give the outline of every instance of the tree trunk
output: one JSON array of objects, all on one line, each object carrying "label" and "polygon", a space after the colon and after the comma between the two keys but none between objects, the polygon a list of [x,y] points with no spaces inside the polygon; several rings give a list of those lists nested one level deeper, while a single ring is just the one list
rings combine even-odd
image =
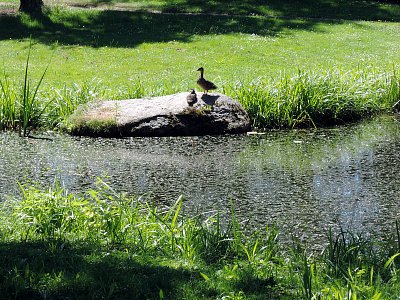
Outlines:
[{"label": "tree trunk", "polygon": [[43,1],[41,0],[20,0],[20,4],[19,11],[31,14],[32,13],[42,12],[41,11],[43,5]]}]

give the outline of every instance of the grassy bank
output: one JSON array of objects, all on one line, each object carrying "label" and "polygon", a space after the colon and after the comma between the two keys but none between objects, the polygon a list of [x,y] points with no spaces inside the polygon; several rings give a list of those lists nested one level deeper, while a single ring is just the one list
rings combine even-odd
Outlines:
[{"label": "grassy bank", "polygon": [[[250,113],[256,127],[324,126],[351,121],[383,111],[388,111],[399,96],[398,70],[400,65],[398,50],[400,12],[399,5],[378,2],[338,1],[271,1],[267,6],[259,1],[231,2],[215,1],[209,4],[181,1],[131,1],[126,3],[137,10],[111,10],[122,3],[109,2],[106,10],[72,9],[63,2],[45,10],[44,16],[34,17],[9,13],[0,15],[0,53],[3,75],[0,79],[7,84],[15,101],[7,108],[5,92],[0,92],[0,111],[8,111],[2,115],[3,125],[11,122],[4,115],[14,116],[8,110],[18,109],[30,36],[34,42],[31,51],[30,78],[37,83],[48,63],[50,65],[38,95],[38,106],[52,103],[38,122],[38,126],[61,127],[78,104],[97,99],[119,99],[168,94],[195,88],[198,74],[194,71],[200,66],[205,66],[205,76],[219,86],[219,90],[239,100]],[[91,4],[103,6],[102,2],[80,2],[81,5]],[[205,14],[183,14],[179,12],[200,12]],[[211,13],[226,13],[217,17]]]},{"label": "grassy bank", "polygon": [[[393,104],[400,100],[400,81],[396,69],[389,73],[375,73],[375,71],[356,70],[344,73],[338,70],[331,70],[324,74],[317,74],[313,72],[301,71],[294,76],[283,75],[277,78],[261,78],[245,82],[222,85],[221,90],[226,94],[239,101],[250,115],[253,127],[260,128],[283,128],[328,126],[352,122],[384,112],[391,112]],[[63,129],[68,127],[69,117],[79,105],[102,98],[123,99],[138,98],[150,95],[163,95],[178,92],[177,89],[165,86],[150,86],[140,81],[135,82],[126,90],[116,91],[105,89],[97,82],[78,84],[60,89],[54,89],[42,88],[36,95],[32,90],[27,96],[23,83],[18,83],[5,76],[0,81],[0,129],[17,129],[29,132],[32,127]],[[40,81],[34,83],[37,87]]]},{"label": "grassy bank", "polygon": [[224,226],[217,214],[206,219],[186,216],[182,211],[182,197],[172,207],[163,209],[152,206],[151,200],[138,197],[131,198],[110,189],[105,183],[100,181],[97,188],[80,195],[68,193],[58,185],[45,189],[31,186],[22,188],[22,199],[11,199],[2,206],[0,213],[0,284],[1,298],[34,299],[81,299],[94,298],[139,299],[288,299],[395,299],[400,291],[398,272],[399,232],[379,242],[369,241],[357,235],[343,232],[337,234],[327,233],[328,245],[323,253],[311,253],[301,244],[286,245],[279,243],[279,235],[274,228],[255,229],[244,231],[231,212],[232,220]]}]

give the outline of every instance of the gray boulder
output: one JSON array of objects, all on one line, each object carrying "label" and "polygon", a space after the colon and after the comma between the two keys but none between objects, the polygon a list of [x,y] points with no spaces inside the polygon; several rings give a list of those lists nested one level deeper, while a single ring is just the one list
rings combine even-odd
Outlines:
[{"label": "gray boulder", "polygon": [[225,95],[215,93],[209,94],[197,93],[197,101],[187,93],[180,93],[172,95],[158,97],[113,101],[104,101],[92,103],[78,108],[76,112],[71,116],[69,129],[71,134],[78,135],[113,137],[144,136],[171,136],[194,135],[209,135],[239,133],[244,133],[250,130],[250,119],[247,113],[239,103]]}]

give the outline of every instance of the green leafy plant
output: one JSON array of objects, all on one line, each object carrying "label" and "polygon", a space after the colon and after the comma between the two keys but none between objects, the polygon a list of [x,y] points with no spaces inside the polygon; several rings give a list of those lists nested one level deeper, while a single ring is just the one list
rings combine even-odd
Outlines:
[{"label": "green leafy plant", "polygon": [[264,233],[253,229],[242,229],[233,208],[227,225],[222,221],[219,213],[204,220],[183,214],[184,203],[182,196],[170,207],[157,206],[144,196],[130,196],[116,191],[100,178],[93,187],[80,194],[69,193],[59,182],[48,188],[32,185],[21,185],[21,197],[6,200],[0,207],[0,271],[0,290],[4,298],[16,298],[17,294],[29,298],[37,298],[45,293],[48,298],[64,297],[75,298],[82,295],[86,298],[107,297],[131,298],[134,292],[143,291],[136,299],[150,298],[233,299],[238,297],[260,299],[270,298],[277,299],[384,299],[388,295],[396,295],[400,289],[398,278],[398,253],[389,256],[385,246],[363,239],[358,235],[348,232],[330,233],[327,249],[322,255],[317,253],[307,254],[304,244],[286,245],[277,241],[277,230],[270,226]]},{"label": "green leafy plant", "polygon": [[49,105],[52,100],[50,100],[41,107],[38,105],[38,101],[37,94],[49,66],[48,64],[40,78],[37,84],[32,89],[28,71],[29,71],[30,54],[32,47],[32,40],[30,40],[25,68],[24,79],[21,102],[19,104],[20,108],[19,112],[20,132],[23,136],[28,136],[31,130],[37,123],[41,116]]},{"label": "green leafy plant", "polygon": [[17,96],[10,81],[4,71],[3,77],[0,81],[0,85],[2,97],[0,97],[0,131],[5,129],[10,128],[15,130],[18,124],[17,115]]},{"label": "green leafy plant", "polygon": [[38,92],[50,64],[50,62],[46,67],[39,80],[36,85],[32,85],[29,73],[32,44],[32,40],[30,40],[27,57],[25,65],[22,87],[17,87],[4,72],[3,79],[0,79],[0,129],[7,129],[18,130],[21,136],[28,137],[32,129],[38,125],[43,114],[52,102],[53,100],[51,99],[44,103],[40,103],[38,96]]}]

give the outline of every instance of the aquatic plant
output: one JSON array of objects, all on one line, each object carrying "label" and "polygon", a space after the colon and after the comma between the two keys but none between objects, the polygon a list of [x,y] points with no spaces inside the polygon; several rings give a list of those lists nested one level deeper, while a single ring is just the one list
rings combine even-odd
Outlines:
[{"label": "aquatic plant", "polygon": [[36,85],[34,85],[32,89],[29,73],[30,57],[32,46],[32,40],[30,40],[23,78],[22,87],[15,87],[15,83],[12,83],[5,73],[2,80],[0,78],[0,86],[2,94],[0,98],[0,109],[1,113],[0,118],[0,129],[5,129],[9,128],[14,129],[18,129],[21,136],[29,136],[31,129],[37,125],[42,115],[53,100],[49,100],[44,103],[39,103],[38,97],[38,91],[50,64],[48,64]]},{"label": "aquatic plant", "polygon": [[277,229],[269,227],[264,231],[244,229],[236,217],[234,205],[231,210],[231,220],[227,223],[222,221],[219,213],[205,219],[183,214],[184,200],[182,196],[170,207],[155,205],[148,196],[131,196],[115,191],[104,181],[98,180],[96,187],[81,194],[69,193],[57,180],[52,187],[44,189],[39,186],[21,185],[21,196],[5,201],[0,208],[0,280],[1,296],[8,298],[13,297],[38,298],[45,294],[47,298],[106,297],[137,299],[147,298],[158,299],[161,295],[165,298],[220,299],[254,298],[259,299],[271,298],[338,299],[386,299],[400,291],[398,278],[399,254],[394,248],[388,250],[389,243],[397,248],[396,235],[385,243],[364,239],[358,234],[342,231],[337,234],[329,231],[327,249],[321,254],[308,250],[303,243],[291,245],[279,243]]},{"label": "aquatic plant", "polygon": [[308,71],[300,71],[294,76],[283,75],[277,79],[271,80],[260,78],[256,81],[236,84],[224,87],[225,92],[238,99],[249,113],[255,127],[283,128],[327,126],[355,121],[385,111],[390,111],[392,106],[400,97],[400,89],[399,80],[395,71],[391,74],[387,73],[371,73],[366,70],[355,70],[351,72],[342,72],[338,70],[331,70],[324,74],[319,74]]},{"label": "aquatic plant", "polygon": [[[330,70],[325,74],[306,71],[299,71],[296,76],[282,75],[275,79],[260,78],[256,80],[239,82],[223,85],[223,92],[239,101],[249,113],[254,127],[261,128],[283,128],[328,126],[355,121],[384,112],[390,112],[393,106],[400,98],[400,84],[396,71],[389,73],[371,72],[359,69],[349,72],[342,72],[338,70]],[[4,74],[4,79],[0,79],[0,109],[2,116],[0,123],[0,129],[15,129],[19,123],[24,135],[30,134],[28,129],[38,125],[50,128],[69,128],[69,116],[82,104],[102,98],[117,99],[135,98],[149,95],[153,96],[176,92],[176,88],[149,84],[145,86],[140,80],[136,81],[126,89],[118,89],[114,91],[106,87],[99,80],[85,81],[82,85],[75,84],[71,87],[65,86],[60,90],[54,88],[44,89],[41,94],[44,101],[38,101],[37,92],[47,70],[43,73],[34,91],[30,88],[28,76],[29,58],[28,54],[21,101],[18,90],[10,79]],[[46,109],[48,114],[43,114]]]},{"label": "aquatic plant", "polygon": [[37,123],[37,121],[51,102],[49,101],[41,107],[37,104],[37,93],[49,66],[46,67],[38,82],[34,88],[34,90],[32,93],[31,84],[28,72],[29,68],[30,55],[32,46],[32,40],[30,40],[28,51],[24,76],[22,95],[22,103],[19,103],[20,107],[20,115],[19,119],[20,125],[20,130],[22,130],[22,136],[28,136],[32,127]]},{"label": "aquatic plant", "polygon": [[15,130],[18,124],[17,115],[17,96],[11,84],[10,80],[4,72],[2,80],[0,77],[0,85],[2,97],[0,97],[0,130],[11,129]]},{"label": "aquatic plant", "polygon": [[101,88],[101,81],[94,79],[89,81],[85,81],[80,84],[74,83],[70,86],[64,85],[63,88],[59,89],[52,87],[43,91],[44,96],[48,99],[52,99],[52,102],[49,108],[49,111],[46,117],[42,122],[46,127],[53,128],[59,128],[63,129],[67,127],[68,123],[68,119],[77,109],[80,104],[84,104],[88,102],[96,100],[98,98],[102,98],[106,91]]}]

